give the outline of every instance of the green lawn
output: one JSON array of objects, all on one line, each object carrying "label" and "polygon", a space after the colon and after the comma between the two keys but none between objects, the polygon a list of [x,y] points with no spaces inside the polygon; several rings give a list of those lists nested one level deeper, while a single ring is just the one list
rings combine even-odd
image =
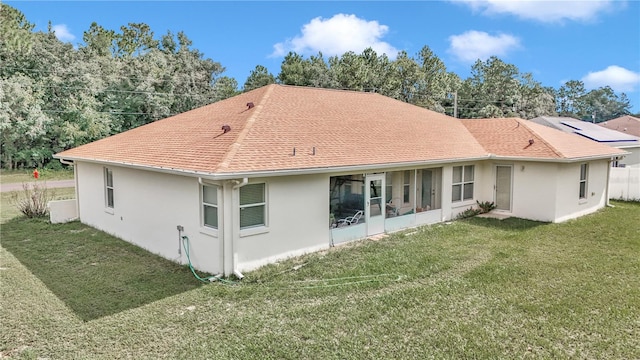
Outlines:
[{"label": "green lawn", "polygon": [[[13,194],[17,194],[22,197],[25,191],[21,190],[20,191],[8,192],[4,192],[0,193],[0,224],[4,223],[11,219],[21,215],[20,211],[16,207],[12,199]],[[56,189],[47,189],[49,195],[52,200],[56,200],[71,199],[75,198],[75,188],[56,188]]]},{"label": "green lawn", "polygon": [[0,274],[0,355],[18,358],[166,359],[374,359],[549,358],[640,359],[640,203],[615,202],[616,207],[561,224],[545,224],[515,219],[499,220],[475,218],[425,227],[376,241],[363,241],[271,265],[250,273],[237,285],[212,284],[199,286],[186,270],[81,224],[49,225],[40,220],[14,219],[1,225]]},{"label": "green lawn", "polygon": [[[0,184],[13,183],[20,183],[34,181],[33,174],[33,169],[19,170],[6,170],[2,169],[0,172]],[[73,169],[64,170],[60,170],[38,169],[39,173],[39,180],[44,181],[63,180],[74,179],[74,174]]]}]

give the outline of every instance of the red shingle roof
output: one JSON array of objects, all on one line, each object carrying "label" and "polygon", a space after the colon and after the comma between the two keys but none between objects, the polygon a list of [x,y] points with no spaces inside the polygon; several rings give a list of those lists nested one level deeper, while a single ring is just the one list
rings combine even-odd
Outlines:
[{"label": "red shingle roof", "polygon": [[[491,153],[533,157],[566,157],[564,152],[554,153],[548,148],[534,146],[527,150],[519,148],[521,142],[530,139],[531,130],[518,119],[494,119],[462,122],[454,118],[377,94],[336,90],[278,85],[269,85],[240,95],[149,124],[100,140],[56,154],[56,158],[118,163],[219,174],[374,165],[399,164],[403,163],[471,159],[486,157]],[[608,154],[615,150],[605,146],[606,153],[599,147],[593,150],[576,150],[581,154]],[[520,123],[521,129],[517,131],[517,140],[510,129]],[[509,141],[493,141],[491,135],[506,137]],[[222,125],[230,125],[231,131],[223,134]],[[536,135],[555,138],[558,134]],[[256,106],[248,109],[250,101]],[[586,140],[590,146],[598,145]],[[489,145],[496,142],[495,148]]]},{"label": "red shingle roof", "polygon": [[521,158],[560,159],[577,159],[591,157],[605,157],[625,154],[625,152],[590,140],[585,138],[526,120],[515,118],[505,119],[477,119],[461,120],[462,122],[489,153],[497,156]]},{"label": "red shingle roof", "polygon": [[625,133],[640,137],[640,119],[629,115],[627,115],[618,118],[599,123],[600,126],[610,129],[619,131]]}]

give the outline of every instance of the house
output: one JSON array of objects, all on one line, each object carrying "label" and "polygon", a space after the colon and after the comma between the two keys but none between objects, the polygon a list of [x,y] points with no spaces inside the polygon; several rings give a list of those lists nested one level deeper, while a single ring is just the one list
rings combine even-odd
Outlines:
[{"label": "house", "polygon": [[[597,124],[591,123],[568,117],[548,117],[544,116],[531,119],[531,121],[569,133],[575,134],[599,143],[623,150],[629,152],[624,157],[612,162],[613,169],[611,169],[609,176],[609,199],[635,200],[640,199],[640,137],[635,136],[628,132],[622,132],[603,127]],[[624,123],[630,120],[623,118]]]},{"label": "house", "polygon": [[632,135],[640,138],[640,118],[635,117],[628,115],[624,116],[602,122],[598,124],[598,125],[603,127]]},{"label": "house", "polygon": [[609,164],[627,153],[623,151],[520,119],[460,120],[373,93],[287,86],[274,84],[56,154],[57,159],[74,165],[77,196],[76,207],[81,221],[181,264],[187,260],[180,244],[181,235],[188,236],[192,264],[198,269],[216,274],[237,274],[288,257],[328,248],[332,245],[407,228],[450,220],[479,201],[495,201],[499,212],[518,217],[557,223],[596,211],[606,205]]},{"label": "house", "polygon": [[617,167],[624,167],[629,166],[636,167],[640,167],[640,137],[627,133],[603,127],[597,124],[584,121],[568,117],[556,117],[542,116],[531,119],[530,121],[547,126],[569,133],[573,133],[597,142],[627,151],[629,154],[619,161],[612,164]]}]

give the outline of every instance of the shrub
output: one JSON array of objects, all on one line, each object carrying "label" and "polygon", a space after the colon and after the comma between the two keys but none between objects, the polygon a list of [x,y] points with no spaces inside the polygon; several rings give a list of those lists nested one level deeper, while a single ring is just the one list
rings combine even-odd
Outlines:
[{"label": "shrub", "polygon": [[483,211],[479,209],[474,209],[473,207],[469,207],[471,208],[465,210],[457,215],[456,218],[457,219],[463,219],[475,216],[481,213]]},{"label": "shrub", "polygon": [[45,217],[48,213],[48,203],[53,197],[53,193],[50,194],[46,186],[41,185],[37,182],[31,183],[23,183],[23,192],[16,192],[12,193],[11,198],[12,202],[20,212],[29,218],[40,217]]},{"label": "shrub", "polygon": [[480,201],[476,201],[481,212],[481,213],[485,213],[489,212],[494,209],[495,209],[496,206],[495,206],[494,202],[485,201],[481,202]]}]

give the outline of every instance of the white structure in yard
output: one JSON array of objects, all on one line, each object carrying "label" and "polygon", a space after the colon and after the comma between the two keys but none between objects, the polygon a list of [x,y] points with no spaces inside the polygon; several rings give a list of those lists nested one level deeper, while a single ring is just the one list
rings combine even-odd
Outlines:
[{"label": "white structure in yard", "polygon": [[287,257],[320,250],[335,244],[401,229],[450,220],[479,201],[495,201],[498,211],[513,216],[549,222],[565,221],[597,210],[606,205],[610,163],[625,155],[623,151],[516,118],[460,120],[376,94],[278,85],[268,86],[57,154],[56,158],[75,164],[77,212],[81,221],[172,260],[185,263],[187,258],[180,248],[179,226],[190,240],[191,261],[198,270],[228,275],[255,268]]}]

